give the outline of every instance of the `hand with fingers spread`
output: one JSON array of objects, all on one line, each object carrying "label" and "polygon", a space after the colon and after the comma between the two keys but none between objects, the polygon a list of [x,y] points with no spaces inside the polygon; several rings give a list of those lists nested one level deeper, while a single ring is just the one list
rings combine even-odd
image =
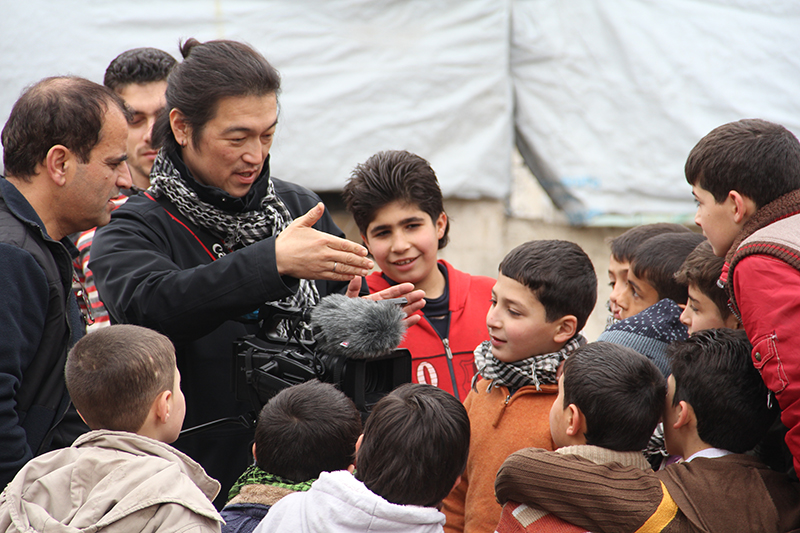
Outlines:
[{"label": "hand with fingers spread", "polygon": [[281,275],[288,275],[299,279],[344,281],[351,280],[356,276],[366,276],[374,264],[367,257],[367,250],[362,246],[351,241],[314,229],[313,225],[322,217],[325,207],[321,202],[304,214],[296,219],[279,234],[275,241],[275,252],[278,271]]},{"label": "hand with fingers spread", "polygon": [[[407,316],[403,321],[407,328],[412,326],[419,322],[422,317],[414,313],[424,307],[425,303],[425,294],[423,290],[415,290],[414,285],[410,283],[400,283],[380,291],[364,296],[364,298],[378,301],[381,300],[405,297],[408,302],[403,309]],[[361,277],[356,276],[350,283],[345,294],[349,297],[357,297],[361,286]]]}]

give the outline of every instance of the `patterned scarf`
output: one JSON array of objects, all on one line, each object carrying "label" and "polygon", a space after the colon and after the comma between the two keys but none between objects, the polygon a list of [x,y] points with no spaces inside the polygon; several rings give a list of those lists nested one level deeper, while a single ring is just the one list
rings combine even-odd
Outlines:
[{"label": "patterned scarf", "polygon": [[478,372],[473,379],[472,386],[474,390],[479,376],[490,381],[487,393],[492,387],[503,386],[513,389],[517,389],[523,386],[534,385],[537,390],[541,390],[540,386],[544,384],[558,384],[557,371],[560,364],[565,361],[571,352],[588,342],[581,334],[577,334],[564,345],[561,350],[552,353],[534,356],[512,363],[501,362],[492,355],[491,341],[485,341],[477,347],[474,353],[475,357],[475,362]]},{"label": "patterned scarf", "polygon": [[270,474],[261,469],[256,465],[251,465],[245,471],[237,480],[229,492],[228,498],[228,502],[238,495],[242,488],[247,485],[252,485],[256,484],[274,486],[298,492],[303,492],[308,491],[315,480],[313,479],[298,483],[286,479],[275,475]]},{"label": "patterned scarf", "polygon": [[[184,181],[194,179],[191,175],[183,176],[162,148],[154,162],[151,173],[151,185],[148,191],[156,197],[164,195],[175,205],[179,212],[188,218],[191,222],[223,240],[228,250],[235,250],[279,234],[293,219],[287,208],[276,194],[266,166],[259,179],[263,179],[265,175],[268,182],[268,187],[258,209],[236,213],[227,212],[200,199],[197,193]],[[275,303],[287,307],[302,308],[315,306],[321,298],[313,281],[300,279],[297,293]]]}]

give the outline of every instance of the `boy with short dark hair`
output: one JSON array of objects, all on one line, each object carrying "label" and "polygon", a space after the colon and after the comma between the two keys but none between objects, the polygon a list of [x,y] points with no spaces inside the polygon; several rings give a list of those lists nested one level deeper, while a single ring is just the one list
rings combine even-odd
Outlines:
[{"label": "boy with short dark hair", "polygon": [[700,243],[687,257],[680,269],[674,276],[678,283],[688,286],[688,301],[680,317],[681,322],[687,326],[689,334],[706,329],[723,328],[738,329],[740,325],[737,319],[728,306],[728,297],[724,289],[717,285],[724,263],[724,259],[715,255],[711,245],[707,240]]},{"label": "boy with short dark hair", "polygon": [[692,232],[662,234],[650,238],[639,246],[634,253],[628,274],[627,288],[617,300],[623,320],[610,326],[599,336],[597,340],[611,342],[632,348],[651,359],[666,377],[669,373],[669,365],[665,355],[667,345],[671,342],[685,339],[688,335],[686,327],[680,322],[681,307],[688,298],[687,288],[673,278],[685,259],[704,238],[700,235]]},{"label": "boy with short dark hair", "polygon": [[611,463],[598,465],[581,458],[556,454],[540,450],[523,450],[510,456],[498,473],[496,485],[497,498],[503,502],[511,499],[538,506],[588,531],[659,531],[663,532],[740,531],[782,532],[795,530],[800,524],[800,490],[785,474],[772,471],[754,457],[744,454],[763,437],[778,412],[766,402],[768,392],[749,360],[750,345],[744,332],[720,329],[697,332],[687,340],[669,346],[673,372],[668,381],[668,391],[663,414],[668,450],[684,457],[685,462],[670,465],[658,472],[647,472]]},{"label": "boy with short dark hair", "polygon": [[99,330],[84,337],[69,352],[65,369],[66,384],[76,408],[92,431],[78,438],[70,448],[54,451],[31,460],[5,489],[0,505],[0,531],[47,531],[57,523],[66,529],[101,531],[175,531],[179,530],[220,531],[221,518],[210,502],[220,489],[219,483],[207,476],[200,465],[167,444],[177,439],[184,419],[185,403],[180,387],[180,376],[176,366],[174,347],[166,337],[152,330],[132,325],[117,325]]},{"label": "boy with short dark hair", "polygon": [[321,473],[347,469],[353,463],[356,443],[362,430],[360,414],[351,399],[331,384],[313,380],[283,389],[266,403],[260,412],[255,431],[255,440],[252,451],[256,462],[246,470],[231,489],[228,502],[221,512],[226,524],[222,526],[223,533],[251,533],[273,505],[283,497],[294,492],[309,490],[313,482]]},{"label": "boy with short dark hair", "polygon": [[749,119],[726,124],[715,129],[698,142],[687,158],[685,173],[698,206],[695,221],[703,229],[716,255],[727,259],[720,279],[727,291],[733,311],[742,324],[753,346],[752,359],[768,388],[775,393],[782,410],[781,420],[788,429],[786,442],[794,458],[795,470],[800,466],[800,331],[796,326],[800,304],[800,144],[796,137],[784,127],[760,119]]},{"label": "boy with short dark hair", "polygon": [[608,273],[611,289],[611,293],[609,297],[609,310],[611,314],[611,320],[617,321],[623,318],[620,314],[622,310],[617,303],[617,300],[627,288],[627,278],[633,256],[636,248],[650,238],[659,235],[667,233],[686,233],[692,231],[685,226],[673,223],[654,223],[634,227],[614,238],[607,241],[611,250],[609,261]]},{"label": "boy with short dark hair", "polygon": [[[604,342],[595,342],[578,349],[565,361],[559,381],[559,393],[550,411],[550,431],[558,453],[583,457],[596,463],[614,462],[648,471],[651,466],[641,454],[662,414],[666,389],[665,380],[653,363],[632,349]],[[538,508],[510,501],[504,507],[496,532],[511,533],[557,531],[566,533],[577,528]]]},{"label": "boy with short dark hair", "polygon": [[553,449],[549,426],[549,412],[558,389],[557,368],[571,353],[586,342],[580,332],[594,307],[597,296],[597,280],[591,260],[577,244],[558,240],[541,240],[524,243],[513,250],[501,261],[498,278],[492,291],[492,305],[485,319],[491,339],[475,349],[475,359],[479,374],[464,404],[469,414],[473,429],[468,462],[461,482],[445,500],[443,509],[447,517],[446,532],[490,532],[497,524],[502,509],[493,496],[494,477],[498,467],[511,452],[530,446]]},{"label": "boy with short dark hair", "polygon": [[450,392],[463,401],[467,394],[475,371],[472,352],[477,345],[489,338],[483,325],[494,280],[461,272],[445,261],[437,258],[438,250],[444,248],[448,240],[449,223],[436,175],[428,162],[420,156],[404,151],[384,151],[376,154],[356,167],[343,191],[343,198],[359,229],[362,239],[381,271],[370,274],[366,279],[371,293],[401,282],[410,282],[426,292],[426,306],[419,312],[424,318],[409,328],[400,347],[409,349],[412,356],[412,380],[417,383],[430,383]]},{"label": "boy with short dark hair", "polygon": [[445,518],[438,509],[442,500],[458,481],[466,463],[470,437],[470,423],[463,405],[452,395],[431,385],[419,384],[404,384],[380,400],[371,411],[362,436],[358,439],[354,475],[347,471],[323,472],[308,492],[292,494],[284,498],[273,507],[255,531],[259,533],[275,531],[306,531],[310,533],[354,531],[387,532],[391,531],[428,532],[441,531]]}]

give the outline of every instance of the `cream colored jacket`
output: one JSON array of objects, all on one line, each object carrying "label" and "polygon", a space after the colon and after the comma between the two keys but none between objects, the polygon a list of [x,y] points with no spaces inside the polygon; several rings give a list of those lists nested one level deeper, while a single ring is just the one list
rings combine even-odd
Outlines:
[{"label": "cream colored jacket", "polygon": [[8,485],[0,496],[0,532],[134,532],[220,532],[222,519],[211,502],[220,489],[219,483],[207,475],[201,466],[184,454],[164,443],[132,433],[100,430],[90,432],[78,438],[71,447],[47,453],[28,462]]}]

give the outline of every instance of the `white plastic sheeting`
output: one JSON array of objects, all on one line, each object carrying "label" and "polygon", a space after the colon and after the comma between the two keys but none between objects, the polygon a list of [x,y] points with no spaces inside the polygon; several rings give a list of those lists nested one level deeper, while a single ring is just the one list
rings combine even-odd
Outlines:
[{"label": "white plastic sheeting", "polygon": [[340,189],[354,166],[379,149],[409,149],[431,160],[447,196],[503,198],[509,194],[511,152],[515,141],[547,191],[573,222],[591,224],[625,223],[650,217],[682,219],[694,212],[682,165],[691,147],[714,126],[744,117],[760,117],[779,122],[800,134],[800,2],[779,0],[321,0],[114,1],[110,0],[0,0],[0,121],[4,121],[22,88],[46,76],[70,73],[101,81],[106,64],[121,51],[138,46],[156,46],[178,56],[177,41],[184,37],[241,39],[257,47],[283,75],[280,123],[272,158],[273,174],[320,191]]}]

